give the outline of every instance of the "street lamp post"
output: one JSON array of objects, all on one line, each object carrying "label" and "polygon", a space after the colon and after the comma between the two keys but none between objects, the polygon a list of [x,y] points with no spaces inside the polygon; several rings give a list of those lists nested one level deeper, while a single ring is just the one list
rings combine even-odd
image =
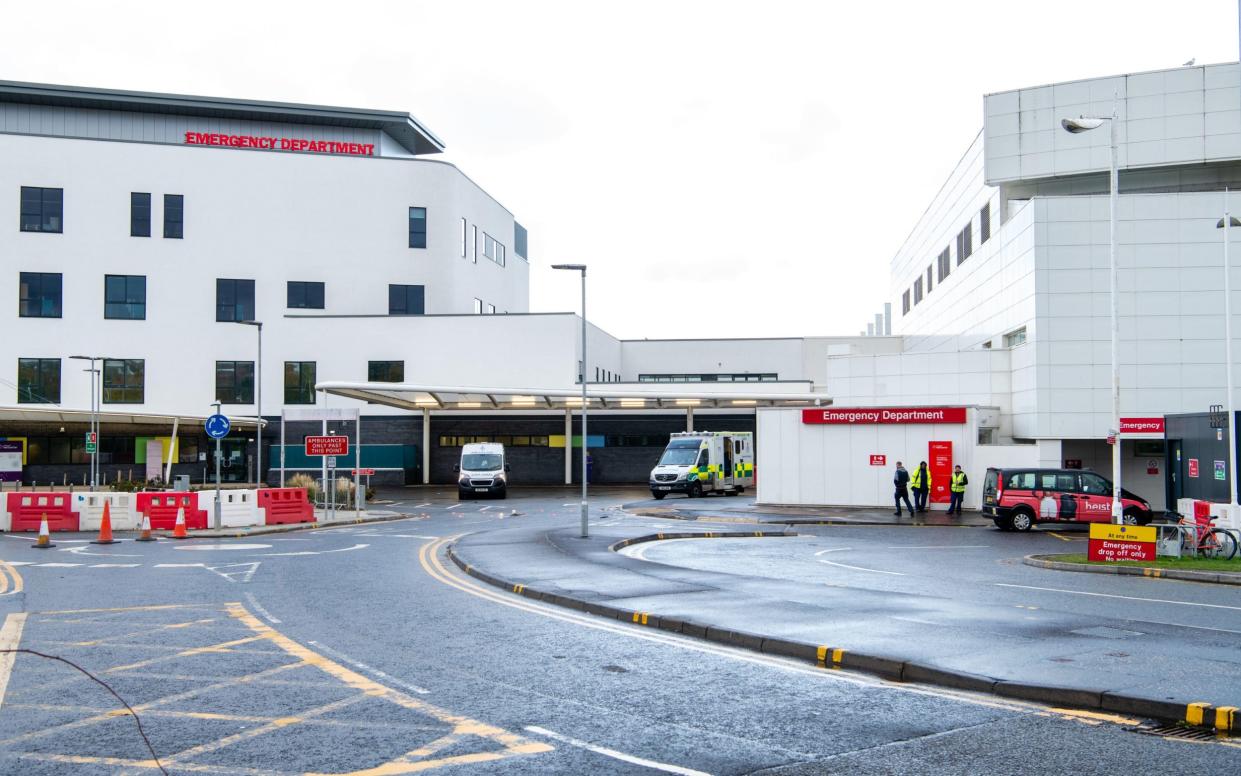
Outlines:
[{"label": "street lamp post", "polygon": [[[221,473],[222,463],[221,437],[216,437],[215,442],[215,481],[216,487],[215,492],[213,528],[218,529],[222,527]],[[221,414],[221,402],[218,400],[212,403],[215,410],[215,414]]]},{"label": "street lamp post", "polygon": [[1234,403],[1234,385],[1232,343],[1230,261],[1229,255],[1230,229],[1235,226],[1241,226],[1241,220],[1231,216],[1228,205],[1228,193],[1226,189],[1225,198],[1224,216],[1215,227],[1224,229],[1224,249],[1223,253],[1224,279],[1225,350],[1228,430],[1229,438],[1229,467],[1228,480],[1230,484],[1230,511],[1238,502],[1238,484],[1236,475],[1238,458],[1238,442],[1236,430]]},{"label": "street lamp post", "polygon": [[581,432],[581,502],[580,506],[581,538],[589,538],[588,513],[588,431],[587,427],[588,419],[587,378],[588,363],[587,356],[586,280],[587,265],[582,264],[560,264],[551,266],[555,270],[580,271],[581,281],[582,326],[581,331],[581,411],[582,415]]},{"label": "street lamp post", "polygon": [[1107,121],[1110,131],[1109,210],[1109,253],[1110,311],[1112,424],[1110,433],[1115,435],[1112,449],[1112,472],[1113,486],[1111,516],[1113,524],[1123,524],[1121,456],[1119,356],[1117,226],[1118,194],[1118,148],[1117,135],[1118,113],[1117,104],[1114,99],[1112,115],[1107,117],[1090,117],[1082,116],[1076,119],[1063,119],[1060,124],[1068,133],[1077,134],[1096,129]]},{"label": "street lamp post", "polygon": [[256,327],[257,333],[257,359],[255,373],[257,436],[256,457],[256,485],[262,486],[264,479],[262,464],[262,434],[263,430],[261,385],[262,381],[262,332],[263,322],[254,320],[242,320],[235,323]]},{"label": "street lamp post", "polygon": [[69,359],[90,361],[90,367],[87,371],[91,374],[90,413],[89,429],[95,441],[94,451],[90,453],[90,467],[89,476],[91,491],[98,490],[99,470],[98,462],[99,428],[100,424],[98,416],[101,403],[99,397],[102,385],[102,372],[94,366],[96,361],[103,362],[106,357],[74,355]]}]

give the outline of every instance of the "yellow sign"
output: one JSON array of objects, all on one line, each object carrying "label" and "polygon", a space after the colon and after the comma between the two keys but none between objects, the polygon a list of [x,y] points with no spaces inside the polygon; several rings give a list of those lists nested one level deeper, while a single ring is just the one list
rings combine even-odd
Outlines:
[{"label": "yellow sign", "polygon": [[1090,540],[1141,542],[1155,542],[1157,538],[1157,529],[1152,526],[1117,525],[1108,523],[1091,523],[1090,528]]}]

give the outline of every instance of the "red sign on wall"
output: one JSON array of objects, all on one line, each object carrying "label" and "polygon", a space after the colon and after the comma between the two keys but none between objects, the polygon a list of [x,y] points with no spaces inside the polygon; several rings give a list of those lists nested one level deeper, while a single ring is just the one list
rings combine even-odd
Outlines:
[{"label": "red sign on wall", "polygon": [[886,466],[886,455],[880,454],[872,454],[870,457],[870,466]]},{"label": "red sign on wall", "polygon": [[331,435],[327,436],[305,436],[305,455],[310,456],[344,456],[348,454],[348,438],[343,436]]},{"label": "red sign on wall", "polygon": [[960,424],[966,422],[966,407],[879,407],[875,408],[816,408],[803,410],[803,424],[831,424],[854,425],[883,424],[928,424],[945,423]]},{"label": "red sign on wall", "polygon": [[1188,461],[1188,477],[1195,478],[1199,477],[1199,461],[1195,458],[1190,458]]},{"label": "red sign on wall", "polygon": [[930,501],[934,503],[950,503],[950,488],[953,466],[952,441],[929,441],[928,446],[928,467],[931,477],[931,484]]},{"label": "red sign on wall", "polygon": [[237,135],[202,132],[186,132],[184,138],[185,144],[257,149],[366,156],[374,156],[375,144],[318,140],[269,136]]},{"label": "red sign on wall", "polygon": [[1165,420],[1161,417],[1140,418],[1136,417],[1121,417],[1120,422],[1120,432],[1125,435],[1146,435],[1163,436],[1165,432]]}]

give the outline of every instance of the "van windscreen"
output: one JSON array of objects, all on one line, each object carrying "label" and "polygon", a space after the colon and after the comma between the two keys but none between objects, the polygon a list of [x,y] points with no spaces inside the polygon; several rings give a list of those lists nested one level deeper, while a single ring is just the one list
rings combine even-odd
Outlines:
[{"label": "van windscreen", "polygon": [[465,454],[462,458],[461,469],[468,471],[492,471],[502,469],[502,456],[498,454]]},{"label": "van windscreen", "polygon": [[658,465],[693,465],[697,457],[701,442],[697,439],[685,439],[683,440],[672,440],[664,452]]}]

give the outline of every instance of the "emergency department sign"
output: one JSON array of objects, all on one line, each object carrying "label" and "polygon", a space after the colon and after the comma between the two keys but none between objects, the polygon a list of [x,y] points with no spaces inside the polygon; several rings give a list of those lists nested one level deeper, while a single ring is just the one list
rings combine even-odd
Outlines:
[{"label": "emergency department sign", "polygon": [[1155,545],[1157,529],[1153,526],[1116,525],[1108,523],[1091,523],[1088,550],[1088,557],[1091,562],[1154,561],[1156,557]]}]

